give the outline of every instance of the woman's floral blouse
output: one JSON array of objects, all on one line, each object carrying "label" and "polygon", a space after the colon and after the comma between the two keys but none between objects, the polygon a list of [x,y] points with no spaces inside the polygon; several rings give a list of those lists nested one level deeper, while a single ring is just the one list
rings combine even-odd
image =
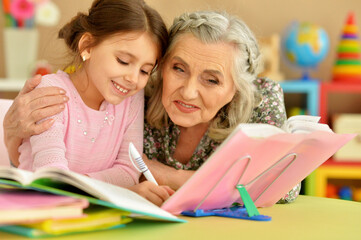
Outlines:
[{"label": "woman's floral blouse", "polygon": [[[152,127],[145,121],[144,138],[144,152],[149,159],[157,160],[165,164],[173,167],[177,169],[190,170],[197,170],[215,150],[220,144],[220,142],[213,140],[206,134],[204,135],[188,163],[184,164],[178,161],[172,157],[174,153],[180,131],[178,127],[169,120],[169,126],[161,130]],[[279,84],[267,78],[261,78],[254,81],[254,83],[262,98],[262,100],[258,107],[254,109],[250,122],[253,123],[266,123],[280,127],[286,119],[286,115],[283,97],[283,92]],[[300,184],[298,184],[283,198],[278,203],[288,203],[294,201],[297,197],[300,191]]]}]

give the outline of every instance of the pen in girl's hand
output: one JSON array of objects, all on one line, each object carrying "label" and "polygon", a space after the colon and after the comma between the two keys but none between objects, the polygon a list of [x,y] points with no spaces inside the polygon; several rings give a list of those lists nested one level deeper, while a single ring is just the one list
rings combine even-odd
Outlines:
[{"label": "pen in girl's hand", "polygon": [[157,185],[158,185],[156,181],[148,168],[144,162],[141,156],[137,150],[132,142],[130,142],[129,147],[129,157],[133,165],[139,172],[143,173],[143,174],[147,180],[156,184]]}]

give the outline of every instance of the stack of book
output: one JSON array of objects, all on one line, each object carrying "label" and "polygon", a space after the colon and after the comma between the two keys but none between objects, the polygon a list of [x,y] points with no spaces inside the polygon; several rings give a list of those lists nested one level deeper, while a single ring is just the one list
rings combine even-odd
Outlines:
[{"label": "stack of book", "polygon": [[0,231],[18,234],[29,237],[46,237],[119,228],[123,227],[134,218],[143,218],[151,220],[161,220],[169,222],[187,222],[179,218],[160,208],[134,192],[127,189],[96,180],[80,174],[55,168],[42,168],[35,172],[31,172],[11,167],[0,166]]},{"label": "stack of book", "polygon": [[130,222],[131,218],[127,217],[129,213],[121,210],[108,208],[97,205],[90,205],[87,199],[64,196],[41,192],[7,187],[0,189],[0,231],[17,234],[29,237],[46,237],[85,232],[94,231],[124,227],[126,223]]}]

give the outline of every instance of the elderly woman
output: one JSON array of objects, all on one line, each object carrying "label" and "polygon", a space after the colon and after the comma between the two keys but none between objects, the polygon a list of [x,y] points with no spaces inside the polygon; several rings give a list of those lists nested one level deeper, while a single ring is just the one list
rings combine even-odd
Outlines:
[{"label": "elderly woman", "polygon": [[[146,101],[146,116],[144,130],[144,152],[147,158],[146,163],[159,183],[163,185],[167,185],[176,190],[199,168],[238,124],[246,122],[259,123],[266,123],[281,126],[286,119],[282,90],[279,85],[268,79],[256,79],[261,67],[259,47],[253,34],[244,22],[227,14],[208,11],[202,12],[186,13],[175,19],[170,29],[170,44],[164,57],[159,70],[148,85]],[[37,79],[30,79],[23,90],[15,100],[4,121],[5,139],[13,165],[17,164],[17,147],[23,137],[38,133],[50,127],[52,122],[44,122],[37,126],[35,122],[43,118],[61,111],[62,101],[66,101],[58,89],[38,89],[30,91],[36,83]],[[299,184],[283,198],[280,202],[292,202],[298,195],[300,188]]]}]

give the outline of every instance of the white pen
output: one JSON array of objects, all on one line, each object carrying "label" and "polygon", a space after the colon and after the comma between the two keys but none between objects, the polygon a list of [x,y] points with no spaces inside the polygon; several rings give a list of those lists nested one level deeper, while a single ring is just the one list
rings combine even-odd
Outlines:
[{"label": "white pen", "polygon": [[[143,160],[141,156],[137,150],[132,142],[130,142],[129,145],[129,157],[133,165],[139,172],[143,173],[143,174],[147,180],[156,184],[157,185],[158,185],[155,179],[146,165]],[[136,166],[137,164],[139,167],[139,168]]]}]

